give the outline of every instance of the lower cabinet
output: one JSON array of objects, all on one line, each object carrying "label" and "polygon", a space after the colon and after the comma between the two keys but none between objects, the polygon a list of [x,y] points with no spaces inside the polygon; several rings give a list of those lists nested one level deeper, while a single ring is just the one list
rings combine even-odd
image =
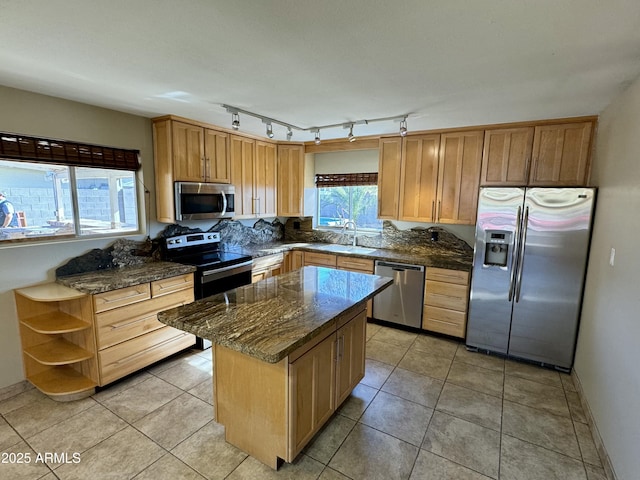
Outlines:
[{"label": "lower cabinet", "polygon": [[422,328],[428,330],[460,338],[465,338],[466,333],[467,313],[469,293],[469,272],[436,268],[427,268],[425,287],[424,304]]},{"label": "lower cabinet", "polygon": [[270,277],[279,275],[285,271],[284,258],[284,254],[280,253],[256,258],[253,260],[252,273],[252,284]]},{"label": "lower cabinet", "polygon": [[304,255],[302,251],[297,250],[293,250],[285,253],[285,259],[284,264],[285,268],[285,272],[288,272],[302,268],[304,264]]},{"label": "lower cabinet", "polygon": [[336,326],[303,345],[276,364],[271,364],[219,345],[214,345],[214,412],[217,422],[225,426],[225,439],[273,468],[277,468],[280,458],[290,463],[327,421],[364,376],[365,365],[366,313],[364,308],[354,316],[338,319]]}]

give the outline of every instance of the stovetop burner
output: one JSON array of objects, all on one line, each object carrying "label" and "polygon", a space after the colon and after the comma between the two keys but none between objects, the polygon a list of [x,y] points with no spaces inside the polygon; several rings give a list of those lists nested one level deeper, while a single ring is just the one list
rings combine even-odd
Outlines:
[{"label": "stovetop burner", "polygon": [[220,234],[217,232],[209,232],[205,233],[190,234],[164,238],[163,253],[166,260],[189,265],[193,265],[201,269],[211,270],[246,262],[252,259],[251,256],[235,253],[225,252],[220,250]]}]

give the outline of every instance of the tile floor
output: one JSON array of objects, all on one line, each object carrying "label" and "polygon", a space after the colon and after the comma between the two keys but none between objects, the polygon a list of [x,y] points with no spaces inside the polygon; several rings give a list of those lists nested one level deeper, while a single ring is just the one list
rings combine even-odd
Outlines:
[{"label": "tile floor", "polygon": [[[57,403],[23,384],[0,391],[0,478],[5,479],[208,479],[434,479],[531,479],[602,480],[606,479],[570,376],[465,350],[464,345],[439,338],[368,324],[367,375],[337,413],[294,462],[274,472],[224,441],[224,428],[212,421],[211,351],[187,353],[171,358],[86,399],[68,403]],[[69,458],[48,459],[47,463],[36,462],[38,454],[67,452]],[[12,454],[31,454],[31,463],[10,463],[18,457]],[[72,453],[79,453],[79,463],[73,463]]]}]

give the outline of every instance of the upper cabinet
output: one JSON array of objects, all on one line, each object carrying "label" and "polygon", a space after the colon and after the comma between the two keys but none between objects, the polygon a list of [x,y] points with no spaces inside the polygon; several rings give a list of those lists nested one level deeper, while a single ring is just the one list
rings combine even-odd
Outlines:
[{"label": "upper cabinet", "polygon": [[402,137],[393,137],[391,138],[381,138],[379,142],[378,195],[378,218],[385,219],[397,219],[399,207],[399,195],[402,153]]},{"label": "upper cabinet", "polygon": [[440,134],[405,137],[403,143],[401,169],[400,196],[400,203],[398,219],[407,221],[434,222],[436,215],[436,202],[438,178],[438,168],[440,144]]},{"label": "upper cabinet", "polygon": [[278,172],[277,176],[278,180],[277,193],[277,215],[286,217],[303,216],[304,178],[304,145],[284,145],[278,145]]},{"label": "upper cabinet", "polygon": [[593,121],[569,123],[536,125],[519,128],[505,128],[486,130],[485,137],[481,185],[489,186],[587,186],[589,181],[591,140],[594,126]]}]

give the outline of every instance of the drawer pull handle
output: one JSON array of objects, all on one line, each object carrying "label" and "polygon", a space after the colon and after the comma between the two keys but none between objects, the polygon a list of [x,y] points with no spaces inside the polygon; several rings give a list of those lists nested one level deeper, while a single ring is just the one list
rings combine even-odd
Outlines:
[{"label": "drawer pull handle", "polygon": [[119,365],[144,355],[152,351],[165,346],[165,345],[174,341],[178,338],[189,334],[185,332],[181,336],[173,337],[158,344],[126,357],[114,362],[114,365]]},{"label": "drawer pull handle", "polygon": [[178,286],[185,284],[189,283],[188,282],[187,280],[181,280],[181,281],[169,283],[161,283],[159,284],[159,288],[162,289],[170,288]]},{"label": "drawer pull handle", "polygon": [[442,294],[434,293],[430,293],[431,296],[440,297],[450,298],[457,299],[461,299],[461,297],[457,296]]},{"label": "drawer pull handle", "polygon": [[115,324],[111,325],[111,330],[115,330],[129,326],[142,322],[148,319],[154,318],[157,314],[152,314],[135,320],[123,323]]},{"label": "drawer pull handle", "polygon": [[127,296],[120,297],[116,297],[111,299],[103,297],[102,296],[104,303],[110,303],[128,299],[136,297],[142,295],[143,295],[147,292],[140,292],[136,291],[136,292]]}]

